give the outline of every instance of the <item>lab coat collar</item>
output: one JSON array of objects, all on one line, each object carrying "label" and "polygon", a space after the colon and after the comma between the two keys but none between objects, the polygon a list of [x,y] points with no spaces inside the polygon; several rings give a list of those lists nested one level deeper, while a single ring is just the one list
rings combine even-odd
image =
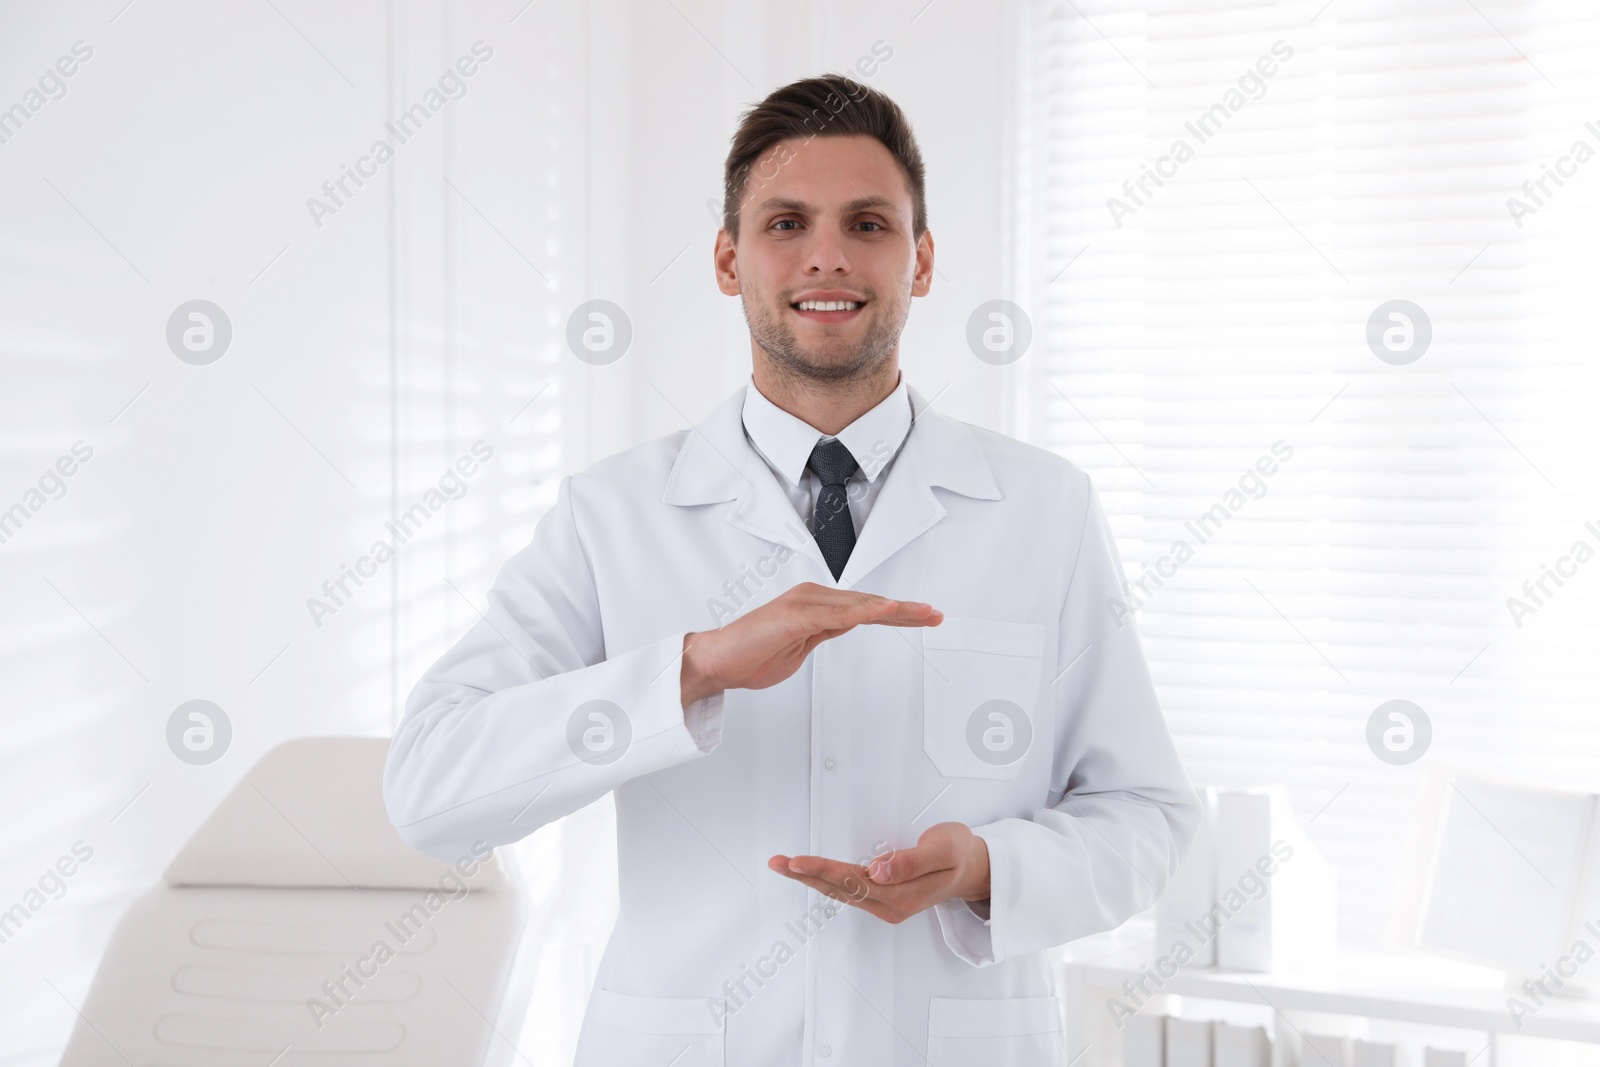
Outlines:
[{"label": "lab coat collar", "polygon": [[[781,408],[762,393],[752,380],[745,389],[741,419],[748,438],[769,463],[792,486],[798,486],[822,434],[803,420]],[[912,413],[909,398],[909,386],[902,374],[890,394],[835,435],[848,449],[860,468],[861,477],[874,482],[901,448],[910,429]]]},{"label": "lab coat collar", "polygon": [[[875,503],[837,585],[848,588],[946,515],[946,509],[932,489],[939,487],[979,501],[1001,499],[990,465],[967,425],[931,409],[921,393],[906,383],[913,413],[912,429]],[[825,578],[832,578],[818,548],[779,483],[747,440],[741,420],[748,381],[690,431],[667,479],[661,501],[678,507],[737,501],[726,513],[728,523],[813,559]]]}]

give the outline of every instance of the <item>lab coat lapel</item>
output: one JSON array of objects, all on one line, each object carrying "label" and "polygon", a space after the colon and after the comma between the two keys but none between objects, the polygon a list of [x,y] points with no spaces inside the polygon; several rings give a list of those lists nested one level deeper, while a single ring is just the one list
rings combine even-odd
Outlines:
[{"label": "lab coat lapel", "polygon": [[691,430],[669,476],[662,498],[665,503],[682,506],[734,501],[724,519],[735,527],[812,559],[824,577],[831,577],[819,547],[766,464],[751,445],[743,430],[742,414],[745,391],[742,387]]},{"label": "lab coat lapel", "polygon": [[987,461],[964,424],[929,409],[928,402],[907,383],[914,419],[901,452],[892,465],[837,584],[853,589],[902,548],[941,521],[948,511],[933,490],[936,485],[979,500],[1001,498]]},{"label": "lab coat lapel", "polygon": [[[907,383],[914,418],[905,445],[885,476],[888,480],[879,493],[837,585],[851,589],[910,542],[942,520],[948,511],[933,490],[936,485],[975,499],[996,500],[1001,496],[987,461],[965,424],[928,409],[927,401]],[[744,389],[739,389],[690,432],[667,480],[662,501],[681,506],[733,501],[724,518],[735,527],[808,557],[816,563],[820,581],[827,585],[832,577],[817,545],[769,469],[747,441],[742,424]]]}]

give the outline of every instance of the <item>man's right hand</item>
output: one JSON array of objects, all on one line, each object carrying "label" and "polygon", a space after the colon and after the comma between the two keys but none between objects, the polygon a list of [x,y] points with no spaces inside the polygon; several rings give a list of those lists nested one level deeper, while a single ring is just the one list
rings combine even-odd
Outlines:
[{"label": "man's right hand", "polygon": [[808,582],[796,585],[765,605],[720,628],[686,635],[680,678],[683,707],[727,689],[765,689],[793,675],[817,645],[863,624],[902,626],[936,626],[944,615],[927,603],[894,600],[850,590],[835,589]]}]

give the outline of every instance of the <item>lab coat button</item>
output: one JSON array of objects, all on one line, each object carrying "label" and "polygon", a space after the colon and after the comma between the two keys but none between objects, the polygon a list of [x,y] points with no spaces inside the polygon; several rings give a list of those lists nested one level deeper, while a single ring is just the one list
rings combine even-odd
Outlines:
[{"label": "lab coat button", "polygon": [[819,1049],[819,1054],[823,1057],[827,1057],[831,1055],[831,1048],[827,1045],[822,1045]]},{"label": "lab coat button", "polygon": [[825,759],[824,763],[825,769],[832,770],[837,767],[837,759],[830,757]]},{"label": "lab coat button", "polygon": [[832,918],[836,913],[836,908],[832,905],[826,905],[823,910],[825,917]]}]

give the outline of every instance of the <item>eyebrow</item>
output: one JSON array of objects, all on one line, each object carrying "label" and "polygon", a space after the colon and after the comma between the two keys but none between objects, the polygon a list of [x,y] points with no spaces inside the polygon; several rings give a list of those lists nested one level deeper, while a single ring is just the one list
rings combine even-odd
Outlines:
[{"label": "eyebrow", "polygon": [[[898,217],[900,213],[899,206],[894,200],[881,196],[868,196],[852,200],[843,206],[846,214],[875,209],[882,210]],[[790,211],[810,215],[820,214],[820,209],[808,203],[788,198],[774,197],[763,202],[755,208],[758,214],[771,210]]]}]

